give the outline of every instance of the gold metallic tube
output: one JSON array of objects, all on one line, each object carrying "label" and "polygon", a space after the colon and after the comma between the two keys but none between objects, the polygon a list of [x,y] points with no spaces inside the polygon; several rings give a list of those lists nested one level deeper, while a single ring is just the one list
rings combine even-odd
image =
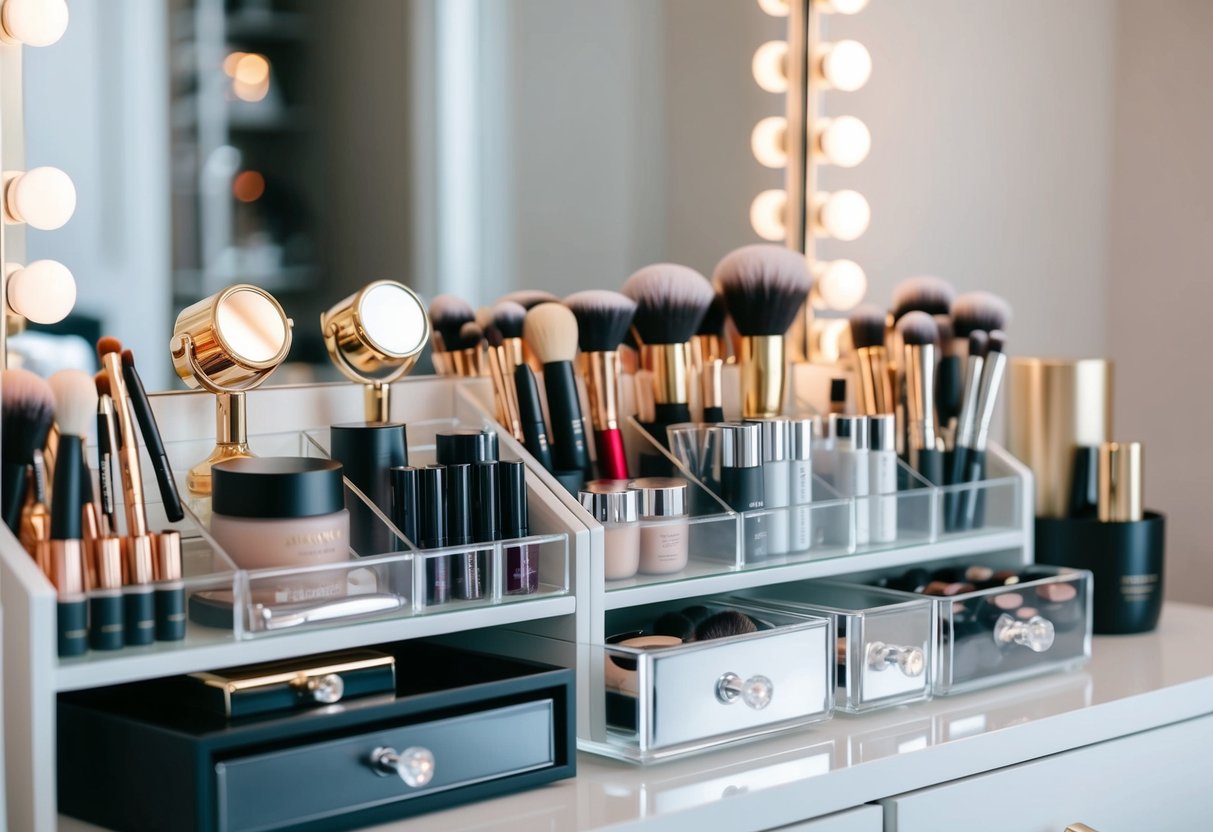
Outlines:
[{"label": "gold metallic tube", "polygon": [[701,370],[711,362],[717,360],[724,361],[725,357],[723,337],[716,335],[694,335],[691,341],[691,350],[692,366],[697,370]]},{"label": "gold metallic tube", "polygon": [[652,373],[654,398],[657,404],[689,404],[690,346],[687,342],[676,344],[642,344],[640,350],[641,366]]},{"label": "gold metallic tube", "polygon": [[582,353],[583,372],[590,409],[593,429],[598,431],[619,429],[618,407],[619,395],[618,387],[619,369],[619,357],[616,350]]},{"label": "gold metallic tube", "polygon": [[[228,459],[253,457],[247,438],[246,397],[244,392],[222,392],[216,394],[216,445],[207,459],[192,467],[187,474],[187,487],[190,493],[197,496],[207,496],[211,494],[212,477],[211,468],[214,464]],[[134,527],[128,525],[128,532],[133,532]],[[142,529],[146,534],[146,518]]]},{"label": "gold metallic tube", "polygon": [[154,553],[153,566],[153,579],[158,582],[182,580],[182,561],[181,538],[179,531],[167,530],[152,537]]},{"label": "gold metallic tube", "polygon": [[785,374],[785,344],[783,335],[740,336],[738,361],[741,372],[741,390],[744,418],[767,418],[780,415],[783,409]]},{"label": "gold metallic tube", "polygon": [[81,540],[53,540],[49,542],[51,567],[50,577],[61,598],[68,596],[81,595],[85,590],[84,546]]},{"label": "gold metallic tube", "polygon": [[1143,449],[1140,442],[1106,442],[1100,445],[1098,469],[1098,518],[1100,522],[1137,522],[1143,519]]},{"label": "gold metallic tube", "polygon": [[371,422],[384,423],[390,421],[391,383],[375,382],[364,384],[364,411],[367,421]]},{"label": "gold metallic tube", "polygon": [[95,561],[95,556],[98,542],[100,538],[100,524],[96,504],[90,501],[85,503],[82,507],[82,531],[84,542],[84,559],[85,585],[86,589],[91,589],[97,586],[97,575]]},{"label": "gold metallic tube", "polygon": [[124,538],[125,550],[125,582],[129,585],[142,585],[152,583],[155,579],[155,566],[154,545],[151,535],[144,534],[137,536],[129,536]]},{"label": "gold metallic tube", "polygon": [[123,586],[122,543],[121,538],[114,536],[106,536],[96,541],[94,558],[95,562],[96,588],[107,589],[119,589]]},{"label": "gold metallic tube", "polygon": [[700,370],[700,378],[702,401],[702,405],[704,409],[711,407],[719,408],[723,406],[723,372],[724,360],[720,358],[712,358]]}]

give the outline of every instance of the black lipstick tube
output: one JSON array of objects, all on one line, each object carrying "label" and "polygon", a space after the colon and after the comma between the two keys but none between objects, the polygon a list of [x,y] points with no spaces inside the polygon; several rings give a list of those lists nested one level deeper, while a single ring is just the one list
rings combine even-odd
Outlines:
[{"label": "black lipstick tube", "polygon": [[[757,423],[726,423],[721,425],[721,459],[720,476],[721,498],[736,512],[749,512],[765,508],[764,487],[764,471],[762,461],[761,425]],[[769,553],[767,515],[746,516],[743,520],[743,546],[747,558],[758,559],[767,557]]]},{"label": "black lipstick tube", "polygon": [[[499,464],[498,476],[501,533],[504,540],[514,540],[529,536],[529,515],[527,497],[525,464],[520,461],[504,461]],[[535,544],[506,546],[504,553],[505,565],[505,594],[532,594],[539,589],[539,547]]]},{"label": "black lipstick tube", "polygon": [[[447,525],[449,546],[466,546],[472,543],[472,466],[465,464],[447,466]],[[451,561],[454,597],[469,601],[483,596],[480,552],[473,551],[452,556]]]},{"label": "black lipstick tube", "polygon": [[[447,545],[446,470],[444,466],[432,465],[420,470],[420,509],[418,523],[419,542],[423,549],[441,548]],[[448,603],[451,597],[449,556],[427,558],[425,562],[426,570],[426,595],[428,604]]]}]

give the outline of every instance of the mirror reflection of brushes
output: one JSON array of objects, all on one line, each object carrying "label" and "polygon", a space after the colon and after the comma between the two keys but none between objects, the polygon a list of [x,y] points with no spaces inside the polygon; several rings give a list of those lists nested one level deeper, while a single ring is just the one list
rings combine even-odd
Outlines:
[{"label": "mirror reflection of brushes", "polygon": [[293,322],[273,296],[261,288],[248,284],[235,284],[186,308],[178,315],[169,347],[176,373],[190,388],[204,388],[216,396],[216,446],[208,458],[191,468],[187,476],[187,488],[194,496],[208,496],[211,492],[211,465],[225,459],[253,456],[247,442],[246,392],[260,386],[286,358],[291,346]]},{"label": "mirror reflection of brushes", "polygon": [[365,386],[365,418],[367,422],[386,422],[390,420],[390,385],[412,369],[430,338],[429,317],[424,303],[416,293],[397,281],[377,280],[339,302],[321,315],[321,329],[327,351],[336,368],[350,380]]}]

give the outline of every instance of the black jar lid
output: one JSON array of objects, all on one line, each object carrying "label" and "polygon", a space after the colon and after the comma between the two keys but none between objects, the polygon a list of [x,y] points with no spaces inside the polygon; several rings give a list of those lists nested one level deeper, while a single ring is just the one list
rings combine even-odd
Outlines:
[{"label": "black jar lid", "polygon": [[299,457],[255,457],[224,460],[212,466],[212,510],[214,514],[233,517],[269,519],[317,516],[341,511],[345,506],[341,463],[326,459]]},{"label": "black jar lid", "polygon": [[491,431],[471,428],[456,428],[436,433],[436,459],[439,464],[447,465],[466,464],[471,465],[484,462],[497,460],[496,434]]}]

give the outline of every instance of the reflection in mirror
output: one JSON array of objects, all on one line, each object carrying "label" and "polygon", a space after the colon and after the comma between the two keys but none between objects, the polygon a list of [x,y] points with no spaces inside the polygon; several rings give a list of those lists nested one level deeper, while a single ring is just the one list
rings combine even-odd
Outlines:
[{"label": "reflection in mirror", "polygon": [[287,325],[275,304],[263,294],[249,289],[238,289],[220,300],[216,308],[216,329],[221,339],[226,343],[234,358],[250,364],[262,364],[273,361],[283,348],[286,337]]},{"label": "reflection in mirror", "polygon": [[372,344],[391,356],[404,357],[423,347],[427,330],[427,317],[424,309],[415,297],[402,286],[385,282],[372,287],[362,295],[358,315],[367,337]]},{"label": "reflection in mirror", "polygon": [[[166,347],[177,312],[233,283],[250,283],[271,291],[297,325],[289,358],[271,383],[337,378],[316,322],[334,300],[353,294],[375,277],[398,280],[428,299],[450,291],[478,308],[517,288],[547,289],[562,297],[586,288],[616,288],[637,268],[655,262],[679,262],[705,272],[730,248],[756,240],[747,216],[754,193],[782,186],[782,171],[761,166],[750,152],[750,132],[759,119],[783,112],[783,98],[756,87],[749,67],[758,45],[786,37],[786,22],[743,0],[391,0],[335,3],[330,0],[72,0],[71,23],[59,44],[24,54],[26,169],[53,164],[70,174],[78,193],[76,215],[58,232],[27,232],[27,261],[55,258],[76,273],[80,300],[61,330],[87,339],[112,333],[134,349],[150,390],[173,383]],[[388,352],[408,351],[404,327],[383,336],[375,323],[375,340]],[[268,344],[248,347],[265,356]]]}]

